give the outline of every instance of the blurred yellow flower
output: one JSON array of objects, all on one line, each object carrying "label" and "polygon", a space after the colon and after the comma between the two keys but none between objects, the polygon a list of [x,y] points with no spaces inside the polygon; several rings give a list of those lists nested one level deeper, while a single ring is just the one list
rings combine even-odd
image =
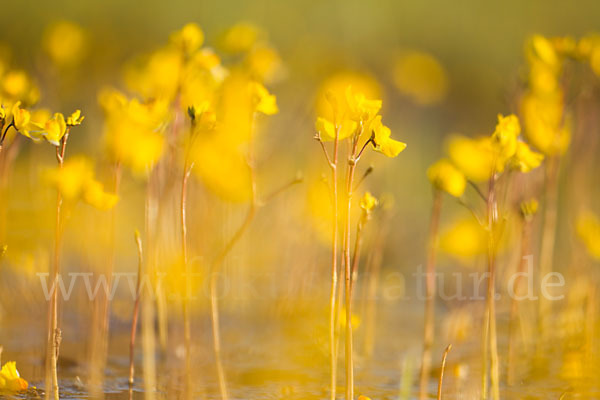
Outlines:
[{"label": "blurred yellow flower", "polygon": [[461,260],[466,260],[478,255],[485,254],[487,250],[487,236],[485,231],[477,221],[471,215],[455,222],[440,235],[440,249],[446,253],[455,257]]},{"label": "blurred yellow flower", "polygon": [[262,113],[266,115],[272,115],[278,113],[278,109],[275,96],[269,93],[267,89],[261,84],[254,81],[249,83],[249,88],[256,112]]},{"label": "blurred yellow flower", "polygon": [[438,60],[430,54],[418,51],[409,51],[399,57],[395,64],[393,73],[394,83],[399,91],[410,98],[417,103],[423,105],[428,105],[437,103],[444,99],[448,90],[448,78],[445,70]]},{"label": "blurred yellow flower", "polygon": [[521,130],[520,124],[518,118],[514,115],[510,115],[505,117],[499,113],[498,118],[498,122],[492,137],[493,140],[498,149],[501,159],[507,160],[514,155],[517,145],[517,139],[520,134]]},{"label": "blurred yellow flower", "polygon": [[188,23],[181,29],[177,31],[172,34],[170,39],[173,44],[177,47],[182,50],[184,54],[189,55],[193,53],[199,49],[202,45],[204,40],[204,34],[201,28],[197,24],[193,23]]},{"label": "blurred yellow flower", "polygon": [[269,82],[277,78],[282,62],[280,57],[276,50],[269,46],[261,45],[253,49],[247,56],[245,63],[251,75],[256,79],[263,82]]},{"label": "blurred yellow flower", "polygon": [[264,33],[256,26],[250,23],[245,22],[241,22],[228,29],[222,36],[219,42],[221,49],[226,52],[234,54],[249,51]]},{"label": "blurred yellow flower", "polygon": [[[333,123],[324,118],[318,117],[315,126],[321,140],[326,141],[331,141],[335,140],[336,128]],[[348,120],[344,120],[340,123],[338,135],[338,140],[343,140],[348,138],[354,135],[358,126],[358,124],[354,121]]]},{"label": "blurred yellow flower", "polygon": [[538,201],[535,199],[529,199],[531,200],[524,201],[521,203],[520,208],[521,213],[523,217],[527,219],[533,217],[537,212],[539,205]]},{"label": "blurred yellow flower", "polygon": [[367,190],[363,196],[360,201],[360,208],[368,215],[371,213],[378,204],[378,200],[369,192]]},{"label": "blurred yellow flower", "polygon": [[521,107],[524,118],[525,134],[530,143],[536,148],[547,155],[563,154],[568,149],[571,138],[571,120],[563,114],[564,101],[562,93],[557,93],[544,96],[538,96],[532,93],[528,93],[522,100]]},{"label": "blurred yellow flower", "polygon": [[594,213],[590,212],[583,212],[578,217],[576,223],[576,229],[578,236],[585,246],[590,256],[597,260],[600,260],[600,221]]},{"label": "blurred yellow flower", "polygon": [[78,65],[86,54],[87,41],[86,34],[82,27],[70,21],[59,21],[49,26],[44,33],[42,47],[52,61],[59,67],[70,67]]},{"label": "blurred yellow flower", "polygon": [[474,139],[459,135],[452,135],[447,142],[447,151],[450,158],[454,165],[463,172],[466,178],[474,182],[480,182],[488,180],[494,172],[495,161],[496,155],[493,149],[491,141],[489,137]]},{"label": "blurred yellow flower", "polygon": [[65,200],[70,201],[76,201],[80,199],[92,206],[101,210],[106,210],[112,208],[116,203],[118,199],[116,195],[105,192],[101,183],[95,180],[92,161],[82,156],[76,156],[66,160],[61,168],[57,167],[50,169],[45,172],[45,177],[47,181],[57,188]]},{"label": "blurred yellow flower", "polygon": [[346,91],[349,86],[355,91],[363,94],[368,98],[382,98],[382,89],[378,82],[370,75],[354,72],[345,71],[334,74],[322,83],[318,91],[316,99],[316,111],[318,116],[323,117],[331,121],[335,121],[335,117],[333,108],[337,105],[332,103],[332,99],[335,104],[335,99],[343,99]]},{"label": "blurred yellow flower", "polygon": [[22,391],[26,390],[28,387],[27,381],[21,378],[17,369],[14,360],[9,362],[5,363],[0,372],[0,391],[7,391],[11,392]]},{"label": "blurred yellow flower", "polygon": [[440,159],[429,167],[427,171],[427,175],[432,184],[437,188],[455,197],[461,197],[465,190],[466,184],[466,179],[463,173],[458,169],[447,159]]},{"label": "blurred yellow flower", "polygon": [[59,113],[55,113],[51,119],[47,120],[42,131],[42,135],[47,141],[55,146],[59,146],[61,140],[65,134],[67,126],[64,118],[63,114]]},{"label": "blurred yellow flower", "polygon": [[345,96],[344,113],[342,114],[346,118],[359,122],[364,122],[372,120],[379,112],[382,106],[382,100],[368,99],[364,93],[355,90],[350,86],[348,86],[345,91]]},{"label": "blurred yellow flower", "polygon": [[544,159],[544,155],[533,151],[531,149],[525,142],[517,141],[516,151],[510,162],[511,162],[511,167],[521,172],[529,172],[534,169],[538,167]]}]

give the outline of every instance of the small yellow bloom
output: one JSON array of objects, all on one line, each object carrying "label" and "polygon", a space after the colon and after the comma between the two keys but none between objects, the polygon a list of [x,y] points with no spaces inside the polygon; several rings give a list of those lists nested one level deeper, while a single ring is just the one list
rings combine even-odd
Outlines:
[{"label": "small yellow bloom", "polygon": [[356,91],[364,94],[368,98],[381,98],[383,91],[380,85],[372,76],[361,73],[347,71],[343,71],[335,74],[325,80],[320,87],[316,99],[316,107],[317,115],[326,118],[331,121],[339,122],[343,117],[341,107],[344,102],[344,96],[346,89],[350,86]]},{"label": "small yellow bloom", "polygon": [[266,115],[272,115],[278,113],[278,109],[275,95],[270,94],[266,88],[261,84],[254,81],[250,83],[250,90],[253,101],[255,106],[255,110]]},{"label": "small yellow bloom", "polygon": [[398,90],[405,95],[413,99],[417,104],[424,105],[428,105],[437,103],[444,99],[448,90],[448,80],[446,72],[444,68],[436,58],[429,54],[418,51],[409,51],[402,55],[397,61],[394,67],[394,82]]},{"label": "small yellow bloom", "polygon": [[594,213],[588,212],[584,212],[577,218],[576,229],[578,236],[585,246],[590,256],[597,260],[600,260],[600,221]]},{"label": "small yellow bloom", "polygon": [[531,199],[529,200],[521,202],[520,209],[522,216],[527,219],[533,217],[537,212],[539,204],[537,200],[535,199]]},{"label": "small yellow bloom", "polygon": [[377,100],[367,99],[364,93],[353,90],[351,86],[347,86],[345,93],[346,109],[346,117],[357,122],[364,122],[372,120],[380,110],[382,106],[382,100]]},{"label": "small yellow bloom", "polygon": [[534,169],[538,167],[544,159],[544,155],[540,153],[534,152],[525,142],[517,141],[516,151],[510,162],[512,167],[513,168],[521,172],[529,172]]},{"label": "small yellow bloom", "polygon": [[46,121],[42,135],[48,142],[56,146],[59,146],[61,140],[65,134],[67,126],[64,118],[63,114],[59,113],[55,113],[52,118]]},{"label": "small yellow bloom", "polygon": [[70,67],[75,66],[81,62],[86,53],[87,39],[86,34],[82,27],[72,22],[66,21],[61,21],[54,24],[50,25],[44,33],[43,40],[43,48],[53,62],[60,67]]},{"label": "small yellow bloom", "polygon": [[12,106],[13,123],[16,129],[24,134],[28,129],[31,117],[30,113],[27,110],[20,108],[21,102],[19,101]]},{"label": "small yellow bloom", "polygon": [[242,22],[233,26],[226,31],[221,38],[220,45],[223,51],[234,54],[249,51],[264,33],[256,26],[250,23]]},{"label": "small yellow bloom", "polygon": [[[320,139],[324,141],[331,141],[335,140],[335,131],[336,129],[333,123],[324,118],[318,117],[316,123],[316,129],[319,134]],[[357,127],[358,126],[356,122],[349,120],[343,120],[339,126],[338,139],[340,141],[348,138],[355,134]]]},{"label": "small yellow bloom", "polygon": [[103,185],[99,182],[95,180],[91,180],[86,183],[84,188],[83,195],[83,200],[91,206],[100,210],[108,210],[114,207],[118,201],[118,197],[114,194],[108,193],[104,191]]},{"label": "small yellow bloom", "polygon": [[364,195],[360,201],[360,208],[368,215],[371,213],[378,204],[378,200],[367,191]]},{"label": "small yellow bloom", "polygon": [[520,124],[518,118],[512,114],[505,117],[500,114],[498,116],[498,122],[492,137],[498,146],[503,158],[506,159],[510,158],[515,152],[517,139],[520,134],[521,130]]},{"label": "small yellow bloom", "polygon": [[391,158],[395,157],[406,148],[407,144],[391,139],[391,132],[389,128],[381,123],[381,116],[376,116],[371,127],[374,139],[374,149],[379,152]]},{"label": "small yellow bloom", "polygon": [[19,391],[23,391],[27,389],[28,385],[27,381],[21,378],[17,369],[16,368],[16,364],[13,360],[9,362],[5,363],[0,372],[0,390],[15,392]]},{"label": "small yellow bloom", "polygon": [[474,139],[459,135],[452,135],[447,142],[447,151],[450,158],[454,165],[463,172],[467,179],[476,182],[480,182],[488,180],[495,171],[498,162],[496,152],[495,152],[490,138],[486,137]]},{"label": "small yellow bloom", "polygon": [[245,62],[252,76],[264,82],[268,82],[275,79],[282,63],[279,55],[272,47],[262,45],[260,46],[256,46],[248,55]]},{"label": "small yellow bloom", "polygon": [[186,54],[190,54],[198,50],[202,46],[204,39],[204,33],[198,25],[194,23],[188,23],[180,30],[176,32],[171,35],[171,42],[176,46],[182,50]]},{"label": "small yellow bloom", "polygon": [[466,179],[463,173],[450,162],[446,159],[441,159],[430,166],[427,171],[427,175],[432,184],[437,188],[446,192],[455,197],[461,197],[465,190],[466,184]]},{"label": "small yellow bloom", "polygon": [[81,111],[78,109],[70,115],[67,119],[66,124],[69,126],[76,126],[81,124],[85,117],[81,115]]},{"label": "small yellow bloom", "polygon": [[358,398],[358,400],[372,400],[369,397],[362,395],[361,394]]},{"label": "small yellow bloom", "polygon": [[446,253],[459,259],[464,261],[478,255],[485,254],[487,250],[487,235],[485,231],[477,221],[473,217],[469,217],[458,220],[449,228],[440,234],[440,249]]}]

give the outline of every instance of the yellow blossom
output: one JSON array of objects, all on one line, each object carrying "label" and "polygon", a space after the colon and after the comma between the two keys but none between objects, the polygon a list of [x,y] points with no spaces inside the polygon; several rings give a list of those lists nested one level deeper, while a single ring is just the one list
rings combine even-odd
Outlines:
[{"label": "yellow blossom", "polygon": [[531,199],[529,200],[521,202],[520,209],[522,216],[527,219],[533,217],[537,212],[539,205],[538,201],[535,199]]},{"label": "yellow blossom", "polygon": [[563,114],[564,103],[562,94],[558,93],[544,96],[538,96],[532,93],[528,93],[522,100],[521,108],[524,118],[525,134],[530,143],[539,150],[547,155],[563,154],[568,148],[571,140],[571,120]]},{"label": "yellow blossom", "polygon": [[13,105],[12,109],[13,123],[16,129],[20,132],[26,135],[25,133],[28,129],[31,117],[30,113],[27,110],[20,108],[21,102],[19,101]]},{"label": "yellow blossom", "polygon": [[517,143],[517,139],[520,134],[521,130],[520,124],[518,118],[512,114],[505,117],[499,113],[498,118],[498,122],[492,137],[495,143],[498,147],[502,158],[507,159],[513,156],[516,150]]},{"label": "yellow blossom", "polygon": [[114,194],[108,193],[104,191],[103,185],[99,182],[95,180],[91,180],[86,183],[83,192],[83,200],[90,205],[100,210],[107,210],[113,208],[116,204],[118,200],[118,196]]},{"label": "yellow blossom", "polygon": [[457,221],[440,235],[440,249],[446,253],[455,257],[461,260],[466,260],[477,255],[485,254],[487,250],[487,236],[485,231],[477,221],[473,217],[469,217],[461,219]]},{"label": "yellow blossom", "polygon": [[448,90],[448,79],[445,71],[443,67],[436,58],[429,54],[418,51],[408,51],[401,55],[396,62],[394,69],[394,82],[397,88],[400,92],[413,99],[417,103],[423,105],[428,105],[437,103],[445,97]]},{"label": "yellow blossom", "polygon": [[52,118],[47,121],[44,125],[42,136],[50,143],[56,146],[59,146],[61,140],[65,134],[67,126],[64,118],[63,114],[59,113],[55,113]]},{"label": "yellow blossom", "polygon": [[85,117],[81,115],[81,110],[77,110],[71,114],[67,119],[66,124],[69,126],[76,126],[81,124]]},{"label": "yellow blossom", "polygon": [[427,175],[432,184],[437,188],[446,192],[455,197],[461,197],[465,190],[466,184],[466,179],[463,173],[458,169],[447,159],[441,159],[430,166],[427,171]]},{"label": "yellow blossom", "polygon": [[450,159],[457,168],[463,172],[467,179],[476,182],[480,182],[488,180],[494,172],[502,172],[504,168],[504,160],[501,159],[499,154],[490,137],[485,137],[473,139],[460,135],[452,135],[447,142],[447,149]]},{"label": "yellow blossom", "polygon": [[44,33],[43,40],[43,48],[53,62],[60,67],[68,67],[75,66],[80,63],[86,53],[87,40],[85,31],[78,25],[69,21],[60,21],[49,26]]},{"label": "yellow blossom", "polygon": [[369,192],[367,190],[363,196],[360,201],[360,208],[368,215],[371,213],[378,204],[378,200]]},{"label": "yellow blossom", "polygon": [[234,54],[249,51],[264,33],[256,26],[250,23],[242,22],[233,26],[226,31],[221,38],[220,45],[223,51]]},{"label": "yellow blossom", "polygon": [[186,54],[190,54],[198,50],[202,46],[204,39],[204,33],[198,25],[194,23],[187,23],[181,30],[174,32],[171,36],[171,41],[174,45],[182,50]]},{"label": "yellow blossom", "polygon": [[271,47],[265,45],[261,45],[253,49],[248,55],[245,62],[251,75],[260,81],[267,82],[271,81],[275,79],[282,63],[278,53]]},{"label": "yellow blossom", "polygon": [[375,150],[391,158],[395,157],[406,148],[406,144],[390,138],[391,132],[389,128],[381,123],[381,116],[377,116],[371,126],[373,137]]},{"label": "yellow blossom", "polygon": [[317,115],[326,118],[331,121],[342,120],[344,117],[339,109],[342,105],[346,89],[350,86],[356,91],[364,94],[368,98],[381,98],[383,90],[377,81],[369,75],[361,73],[346,71],[335,73],[321,84],[318,91],[316,101],[316,107]]},{"label": "yellow blossom", "polygon": [[538,167],[544,159],[544,155],[531,150],[531,149],[525,142],[518,141],[517,144],[515,153],[510,162],[512,167],[513,168],[521,172],[529,172],[534,169]]},{"label": "yellow blossom", "polygon": [[27,389],[28,385],[27,381],[21,378],[17,369],[14,360],[9,362],[5,363],[0,372],[0,391],[8,391],[12,392],[23,391]]},{"label": "yellow blossom", "polygon": [[[324,141],[331,141],[335,140],[335,132],[336,128],[333,123],[324,118],[318,117],[316,123],[316,129],[319,134],[319,138]],[[358,125],[356,122],[349,120],[344,120],[339,124],[338,140],[343,140],[348,138],[352,136],[356,131]]]},{"label": "yellow blossom", "polygon": [[597,260],[600,260],[600,220],[593,212],[583,212],[578,216],[576,224],[576,230],[580,239],[583,243],[590,256]]},{"label": "yellow blossom", "polygon": [[345,117],[353,120],[357,122],[364,122],[372,120],[380,110],[382,106],[382,100],[368,99],[364,93],[353,90],[351,86],[347,86],[345,93]]},{"label": "yellow blossom", "polygon": [[259,83],[254,81],[249,83],[249,88],[256,111],[262,113],[266,115],[272,115],[278,113],[278,109],[275,96],[269,93],[267,89],[263,85]]}]

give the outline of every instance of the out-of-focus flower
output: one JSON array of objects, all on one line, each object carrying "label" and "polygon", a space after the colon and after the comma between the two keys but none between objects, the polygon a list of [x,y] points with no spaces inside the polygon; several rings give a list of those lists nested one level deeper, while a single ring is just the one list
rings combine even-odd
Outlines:
[{"label": "out-of-focus flower", "polygon": [[81,26],[69,21],[59,21],[49,26],[44,33],[42,46],[44,50],[52,61],[59,67],[70,67],[77,66],[82,60],[86,54],[87,40],[86,33]]},{"label": "out-of-focus flower", "polygon": [[222,36],[219,42],[220,48],[225,52],[234,54],[249,51],[254,45],[264,34],[256,25],[245,22],[241,22],[228,29]]},{"label": "out-of-focus flower", "polygon": [[370,215],[375,208],[378,204],[378,200],[371,193],[367,191],[363,196],[360,201],[360,208],[363,210],[366,215]]},{"label": "out-of-focus flower", "polygon": [[121,93],[115,90],[105,89],[99,94],[99,101],[103,108],[106,115],[104,133],[105,141],[110,157],[114,160],[122,163],[132,169],[135,173],[140,174],[149,171],[162,155],[165,141],[162,131],[168,118],[168,103],[164,100],[159,100],[143,103],[135,99],[128,99]]},{"label": "out-of-focus flower", "polygon": [[265,45],[256,46],[256,47],[248,53],[245,62],[250,74],[256,79],[262,82],[270,82],[276,79],[281,68],[282,62],[278,53],[272,47]]},{"label": "out-of-focus flower", "polygon": [[524,118],[525,128],[525,134],[527,138],[533,146],[547,155],[563,154],[568,148],[571,138],[571,123],[570,118],[564,116],[563,113],[564,102],[562,93],[557,93],[541,97],[529,92],[522,100],[521,106]]},{"label": "out-of-focus flower", "polygon": [[428,105],[437,103],[444,99],[448,90],[448,79],[445,70],[438,60],[430,54],[418,51],[409,51],[399,57],[394,67],[393,75],[395,85],[400,92],[409,97],[418,104],[424,105]]},{"label": "out-of-focus flower", "polygon": [[578,236],[585,246],[590,256],[597,260],[600,260],[600,221],[594,213],[590,212],[584,212],[578,216],[576,224],[576,229]]},{"label": "out-of-focus flower", "polygon": [[478,255],[485,254],[487,250],[487,236],[485,231],[477,221],[473,217],[469,217],[461,219],[457,221],[440,235],[440,249],[446,253],[455,257],[461,260],[466,260]]},{"label": "out-of-focus flower", "polygon": [[[318,117],[315,126],[321,140],[326,141],[331,141],[335,140],[336,129],[333,123],[324,118]],[[348,120],[344,120],[339,124],[338,140],[343,140],[348,138],[352,136],[356,131],[358,124],[354,121]]]},{"label": "out-of-focus flower", "polygon": [[12,102],[21,101],[25,104],[30,106],[38,102],[40,96],[39,89],[33,82],[32,80],[26,72],[21,70],[9,70],[2,77],[2,81],[0,85],[2,98],[5,100]]},{"label": "out-of-focus flower", "polygon": [[275,96],[269,93],[267,89],[261,84],[254,81],[249,83],[249,88],[256,112],[262,113],[266,115],[273,115],[279,112],[277,105]]},{"label": "out-of-focus flower", "polygon": [[529,172],[534,169],[538,167],[544,159],[544,155],[536,152],[532,150],[526,143],[519,141],[517,143],[516,150],[514,156],[510,159],[511,167],[521,172]]},{"label": "out-of-focus flower", "polygon": [[505,117],[499,113],[498,118],[498,122],[492,137],[494,143],[498,148],[499,157],[505,161],[514,155],[517,147],[517,139],[520,134],[521,130],[520,124],[518,118],[514,115],[510,115]]},{"label": "out-of-focus flower", "polygon": [[520,206],[521,215],[526,219],[529,219],[533,217],[537,212],[539,205],[538,201],[535,199],[531,199],[529,200],[523,201]]},{"label": "out-of-focus flower", "polygon": [[429,167],[427,171],[427,175],[432,184],[437,188],[455,197],[461,197],[465,190],[466,184],[466,179],[463,173],[458,169],[447,159],[440,159]]},{"label": "out-of-focus flower", "polygon": [[488,180],[495,169],[495,153],[489,137],[473,139],[460,135],[452,135],[447,142],[447,152],[452,162],[463,172],[467,179],[476,182],[480,182]]},{"label": "out-of-focus flower", "polygon": [[99,209],[104,210],[112,208],[116,203],[118,199],[116,195],[105,192],[101,183],[95,180],[92,163],[89,159],[79,156],[68,158],[64,163],[62,167],[57,167],[50,169],[45,172],[45,179],[50,183],[57,188],[65,200],[70,201],[76,201],[80,199],[92,206]]},{"label": "out-of-focus flower", "polygon": [[201,28],[197,24],[193,23],[188,23],[181,29],[177,31],[172,34],[170,39],[173,44],[178,48],[182,50],[184,54],[189,55],[198,50],[202,46],[204,39],[204,34]]},{"label": "out-of-focus flower", "polygon": [[[345,98],[344,111],[340,114],[345,118],[358,122],[365,122],[373,120],[376,117],[382,106],[382,100],[370,99],[363,93],[355,90],[350,86],[348,86],[345,91]],[[342,101],[338,100],[338,104],[343,104]]]},{"label": "out-of-focus flower", "polygon": [[59,113],[55,113],[51,119],[47,120],[42,131],[42,135],[47,141],[55,146],[59,146],[61,140],[65,134],[67,126],[64,118],[63,114]]},{"label": "out-of-focus flower", "polygon": [[374,78],[369,75],[360,73],[347,71],[334,74],[322,83],[318,91],[316,101],[316,107],[317,115],[333,122],[334,120],[334,109],[337,105],[334,99],[343,98],[348,87],[351,87],[353,91],[364,94],[365,98],[378,99],[382,98],[382,90],[380,85]]},{"label": "out-of-focus flower", "polygon": [[362,395],[361,394],[358,398],[358,400],[372,400],[369,397]]},{"label": "out-of-focus flower", "polygon": [[28,385],[27,381],[21,378],[17,369],[14,360],[9,362],[5,363],[0,372],[0,391],[7,391],[12,392],[23,391],[27,389]]}]

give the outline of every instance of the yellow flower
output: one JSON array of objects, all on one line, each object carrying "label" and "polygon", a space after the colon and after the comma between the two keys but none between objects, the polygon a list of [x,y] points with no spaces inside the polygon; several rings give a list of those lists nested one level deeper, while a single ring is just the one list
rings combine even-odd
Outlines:
[{"label": "yellow flower", "polygon": [[66,124],[69,126],[76,126],[81,124],[85,117],[81,115],[81,111],[78,109],[70,115],[67,119]]},{"label": "yellow flower", "polygon": [[597,260],[600,260],[600,221],[596,215],[590,212],[584,212],[578,216],[576,224],[576,230],[579,237],[585,246],[590,256]]},{"label": "yellow flower", "polygon": [[533,217],[537,212],[539,204],[537,200],[535,199],[531,199],[529,200],[521,202],[520,209],[522,216],[527,219]]},{"label": "yellow flower", "polygon": [[476,182],[480,182],[488,180],[494,172],[497,156],[489,137],[474,139],[459,135],[452,135],[447,143],[447,150],[450,158],[454,165],[463,172],[467,179]]},{"label": "yellow flower", "polygon": [[83,195],[83,200],[90,205],[100,210],[107,210],[113,208],[116,204],[118,200],[118,196],[117,195],[105,192],[102,184],[95,180],[91,180],[86,183],[84,188]]},{"label": "yellow flower", "polygon": [[270,94],[266,88],[261,84],[254,81],[249,83],[249,87],[252,98],[255,108],[256,112],[262,113],[266,115],[272,115],[278,113],[278,109],[275,95]]},{"label": "yellow flower", "polygon": [[345,117],[358,122],[364,122],[372,120],[380,110],[382,106],[382,100],[375,100],[367,99],[364,93],[354,91],[351,86],[347,86],[345,93]]},{"label": "yellow flower", "polygon": [[343,100],[346,89],[350,86],[356,91],[362,93],[369,98],[381,98],[382,94],[382,88],[374,78],[369,75],[353,72],[345,71],[336,73],[327,79],[320,85],[316,99],[316,107],[317,115],[326,118],[331,121],[338,121],[344,118],[340,113],[340,108],[344,102]]},{"label": "yellow flower", "polygon": [[250,23],[242,22],[233,26],[226,31],[221,38],[220,45],[223,51],[234,54],[249,51],[264,33],[256,26]]},{"label": "yellow flower", "polygon": [[400,92],[413,99],[417,104],[428,105],[437,103],[445,97],[448,90],[448,79],[445,71],[443,67],[436,58],[429,54],[417,51],[409,51],[402,55],[397,61],[394,67],[394,82],[397,88]]},{"label": "yellow flower", "polygon": [[[324,118],[318,117],[316,123],[316,129],[319,134],[320,139],[324,141],[331,141],[335,140],[335,127],[333,123]],[[343,140],[350,137],[355,133],[358,126],[356,122],[349,120],[343,120],[339,127],[338,140]]]},{"label": "yellow flower", "polygon": [[368,215],[371,213],[378,204],[378,200],[367,191],[364,195],[360,201],[360,208]]},{"label": "yellow flower", "polygon": [[521,172],[529,172],[534,169],[538,167],[544,159],[544,155],[533,151],[530,148],[526,143],[519,141],[517,143],[516,151],[510,162],[512,167],[513,168]]},{"label": "yellow flower", "polygon": [[463,173],[458,169],[449,161],[445,159],[441,159],[429,167],[427,171],[427,175],[432,184],[437,188],[446,192],[455,197],[461,197],[465,190],[466,184],[466,179]]},{"label": "yellow flower", "polygon": [[526,45],[526,54],[530,62],[542,62],[546,65],[554,69],[558,69],[559,67],[560,60],[551,41],[542,35],[536,34],[530,38]]},{"label": "yellow flower", "polygon": [[369,397],[362,395],[361,394],[358,398],[358,400],[372,400]]},{"label": "yellow flower", "polygon": [[201,29],[197,24],[193,23],[187,23],[181,30],[174,32],[171,36],[171,43],[172,43],[179,48],[186,54],[190,54],[198,50],[202,46],[204,39],[204,35]]},{"label": "yellow flower", "polygon": [[55,113],[52,118],[45,123],[42,135],[48,142],[56,146],[59,146],[61,140],[66,132],[67,126],[63,114],[59,113]]},{"label": "yellow flower", "polygon": [[557,93],[550,95],[540,96],[530,93],[523,98],[521,106],[524,118],[525,132],[528,141],[535,147],[546,155],[550,155],[563,154],[568,149],[571,138],[571,120],[563,114],[564,101],[562,93]]},{"label": "yellow flower", "polygon": [[78,25],[72,22],[66,21],[60,21],[48,27],[43,36],[43,48],[53,62],[60,67],[68,67],[78,65],[85,55],[86,51],[87,40],[85,31]]},{"label": "yellow flower", "polygon": [[281,65],[281,59],[276,51],[272,47],[261,45],[253,49],[248,55],[245,62],[249,71],[252,76],[261,81],[266,82],[271,81],[277,77],[277,73]]},{"label": "yellow flower", "polygon": [[27,389],[28,385],[27,381],[21,378],[17,369],[16,368],[16,364],[13,360],[9,362],[5,363],[0,372],[0,391],[10,391],[14,392],[19,391],[23,391]]},{"label": "yellow flower", "polygon": [[26,135],[28,135],[25,133],[28,129],[31,117],[30,113],[27,110],[20,108],[21,102],[19,101],[13,105],[12,109],[13,123],[16,129],[20,132]]},{"label": "yellow flower", "polygon": [[440,235],[440,249],[448,254],[453,256],[463,261],[471,258],[477,255],[485,254],[487,250],[487,236],[485,231],[473,217],[469,217],[458,220],[449,228]]},{"label": "yellow flower", "polygon": [[502,158],[507,159],[513,156],[516,150],[517,143],[517,139],[520,134],[521,130],[520,124],[518,118],[514,115],[510,115],[505,117],[500,114],[498,116],[498,122],[492,137],[495,143],[498,147]]},{"label": "yellow flower", "polygon": [[395,157],[406,148],[407,144],[391,139],[391,132],[389,128],[381,123],[381,115],[374,118],[374,122],[371,126],[374,139],[374,149],[379,152],[391,158]]}]

